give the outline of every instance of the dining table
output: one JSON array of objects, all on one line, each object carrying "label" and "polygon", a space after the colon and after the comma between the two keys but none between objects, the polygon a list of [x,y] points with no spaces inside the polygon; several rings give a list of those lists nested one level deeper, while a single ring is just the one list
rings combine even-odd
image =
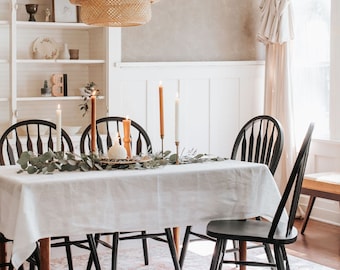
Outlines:
[{"label": "dining table", "polygon": [[[266,165],[234,160],[213,161],[209,160],[190,164],[168,165],[151,168],[135,167],[127,169],[80,171],[56,171],[46,174],[38,174],[18,173],[19,166],[0,166],[0,232],[13,241],[11,253],[13,265],[17,268],[29,257],[36,247],[37,241],[41,241],[42,257],[41,270],[49,270],[49,247],[47,239],[56,236],[72,236],[119,231],[161,230],[165,228],[178,228],[203,223],[215,219],[245,219],[260,216],[271,219],[274,215],[281,196],[272,174]],[[281,222],[286,223],[286,215]],[[175,241],[180,241],[177,234]]]}]

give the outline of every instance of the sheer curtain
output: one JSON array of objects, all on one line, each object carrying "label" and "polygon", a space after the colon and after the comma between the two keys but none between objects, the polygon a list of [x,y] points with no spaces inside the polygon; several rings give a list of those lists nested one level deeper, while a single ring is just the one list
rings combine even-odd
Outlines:
[{"label": "sheer curtain", "polygon": [[261,22],[258,35],[258,39],[266,45],[265,85],[265,113],[277,118],[281,123],[285,132],[284,145],[281,161],[276,173],[275,178],[280,189],[283,190],[290,173],[296,155],[294,134],[293,127],[293,108],[292,99],[291,76],[291,54],[290,41],[294,38],[293,23],[293,18],[291,1],[287,0],[263,0],[260,5],[261,13]]}]

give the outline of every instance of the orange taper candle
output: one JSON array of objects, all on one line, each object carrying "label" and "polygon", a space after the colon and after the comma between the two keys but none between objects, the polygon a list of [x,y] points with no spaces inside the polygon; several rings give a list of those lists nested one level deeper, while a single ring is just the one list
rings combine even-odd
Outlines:
[{"label": "orange taper candle", "polygon": [[130,158],[131,158],[131,154],[130,137],[130,131],[131,121],[127,116],[125,120],[123,120],[124,136],[124,140],[123,138],[124,143],[124,147],[125,147],[127,153],[127,157]]}]

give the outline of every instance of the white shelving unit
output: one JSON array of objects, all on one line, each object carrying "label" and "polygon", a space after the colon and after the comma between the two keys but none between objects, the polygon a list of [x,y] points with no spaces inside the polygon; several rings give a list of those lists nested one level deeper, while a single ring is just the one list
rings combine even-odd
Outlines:
[{"label": "white shelving unit", "polygon": [[[79,105],[84,102],[80,94],[79,88],[83,87],[90,82],[95,82],[101,94],[97,98],[97,117],[105,116],[108,111],[108,96],[107,89],[109,89],[108,70],[113,65],[109,64],[110,50],[108,46],[113,37],[109,38],[110,29],[90,26],[82,23],[70,23],[48,22],[42,21],[44,9],[49,7],[52,11],[52,0],[37,0],[36,2],[39,6],[36,23],[27,21],[28,15],[25,10],[26,0],[0,0],[0,34],[2,38],[0,45],[0,78],[4,87],[0,94],[1,115],[0,120],[0,134],[7,127],[19,120],[33,118],[48,119],[54,121],[56,108],[59,103],[63,111],[63,125],[87,126],[89,122],[89,113],[84,117]],[[35,59],[33,52],[33,44],[36,38],[46,37],[54,40],[58,46],[59,52],[62,52],[65,42],[69,49],[79,49],[79,60],[59,59]],[[51,80],[52,74],[67,74],[67,96],[43,97],[40,92],[46,79],[50,88],[52,84]]]}]

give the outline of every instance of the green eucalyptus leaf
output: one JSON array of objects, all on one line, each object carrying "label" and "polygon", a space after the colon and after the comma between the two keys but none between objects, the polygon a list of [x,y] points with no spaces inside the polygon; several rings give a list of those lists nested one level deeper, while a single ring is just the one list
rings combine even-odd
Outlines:
[{"label": "green eucalyptus leaf", "polygon": [[37,168],[34,166],[29,166],[27,169],[27,171],[29,174],[33,174],[37,172]]}]

